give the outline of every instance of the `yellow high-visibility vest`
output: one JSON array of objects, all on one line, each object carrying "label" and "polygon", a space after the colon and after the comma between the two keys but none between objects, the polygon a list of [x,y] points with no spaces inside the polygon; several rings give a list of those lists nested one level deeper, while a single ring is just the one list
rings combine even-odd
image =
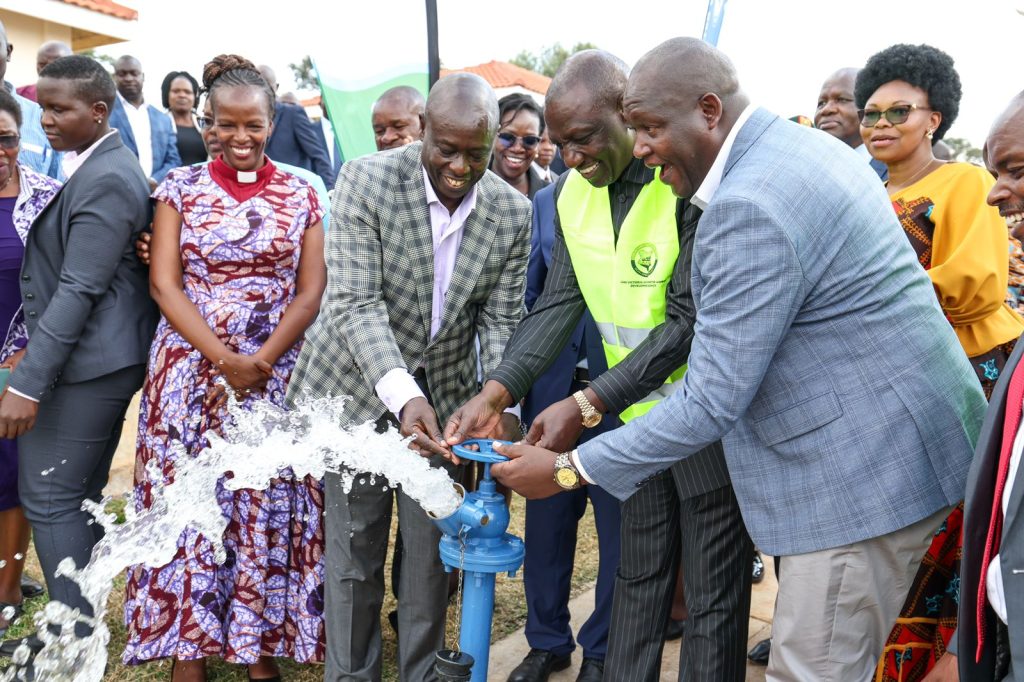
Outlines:
[{"label": "yellow high-visibility vest", "polygon": [[[679,253],[679,239],[676,221],[676,198],[669,187],[657,177],[643,188],[623,222],[616,242],[612,220],[608,188],[595,188],[573,169],[564,184],[557,202],[558,216],[579,286],[600,333],[609,368],[621,361],[647,337],[650,331],[665,320],[667,291]],[[622,412],[620,416],[624,422],[639,417],[679,387],[686,369],[686,364],[670,375],[663,385]]]}]

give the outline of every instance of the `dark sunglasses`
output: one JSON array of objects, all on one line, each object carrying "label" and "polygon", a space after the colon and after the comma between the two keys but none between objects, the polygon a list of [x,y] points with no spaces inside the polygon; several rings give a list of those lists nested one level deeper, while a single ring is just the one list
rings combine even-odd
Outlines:
[{"label": "dark sunglasses", "polygon": [[920,106],[916,104],[902,105],[895,105],[883,111],[866,111],[863,109],[858,110],[857,114],[862,126],[870,128],[876,126],[883,116],[890,124],[896,125],[904,123],[908,120],[911,112],[918,109],[928,111],[929,108]]},{"label": "dark sunglasses", "polygon": [[15,149],[19,146],[20,136],[15,134],[16,135],[6,135],[0,136],[0,149],[9,150]]},{"label": "dark sunglasses", "polygon": [[538,136],[531,135],[520,137],[508,132],[502,132],[497,135],[499,141],[505,149],[511,148],[515,145],[517,140],[521,142],[524,148],[529,149],[534,149],[542,139]]}]

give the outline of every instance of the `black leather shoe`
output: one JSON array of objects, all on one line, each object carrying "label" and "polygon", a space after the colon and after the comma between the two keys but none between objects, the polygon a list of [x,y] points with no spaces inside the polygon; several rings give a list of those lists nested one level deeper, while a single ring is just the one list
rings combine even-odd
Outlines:
[{"label": "black leather shoe", "polygon": [[31,599],[42,595],[45,591],[44,586],[39,582],[23,573],[21,577],[20,586],[23,597],[27,599]]},{"label": "black leather shoe", "polygon": [[686,621],[685,619],[677,620],[669,618],[664,637],[665,641],[671,641],[679,639],[683,636]]},{"label": "black leather shoe", "polygon": [[562,671],[571,665],[571,655],[557,656],[548,651],[532,648],[522,662],[512,672],[507,679],[507,682],[545,682],[552,672]]},{"label": "black leather shoe", "polygon": [[603,673],[604,661],[592,658],[584,658],[581,665],[580,670],[575,682],[601,682],[603,679]]},{"label": "black leather shoe", "polygon": [[771,639],[769,638],[759,642],[749,651],[747,656],[750,661],[762,665],[767,665],[770,656],[771,646]]},{"label": "black leather shoe", "polygon": [[755,552],[753,563],[752,583],[756,584],[762,582],[765,573],[763,561],[760,552]]},{"label": "black leather shoe", "polygon": [[30,650],[32,657],[44,648],[44,643],[34,633],[24,638],[7,640],[0,643],[0,657],[12,657],[15,652],[23,642],[27,644]]}]

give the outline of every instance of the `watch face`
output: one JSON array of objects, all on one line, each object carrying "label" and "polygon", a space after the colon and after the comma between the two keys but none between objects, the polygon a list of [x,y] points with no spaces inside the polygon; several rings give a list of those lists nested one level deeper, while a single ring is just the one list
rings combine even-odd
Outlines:
[{"label": "watch face", "polygon": [[583,423],[586,428],[592,428],[599,424],[603,416],[599,413],[595,413],[585,418]]},{"label": "watch face", "polygon": [[572,469],[566,468],[561,468],[556,471],[556,481],[562,488],[574,488],[578,483],[578,476]]}]

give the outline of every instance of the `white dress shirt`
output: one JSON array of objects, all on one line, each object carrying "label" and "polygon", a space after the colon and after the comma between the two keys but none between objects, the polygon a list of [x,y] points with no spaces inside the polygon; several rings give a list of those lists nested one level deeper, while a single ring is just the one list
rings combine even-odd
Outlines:
[{"label": "white dress shirt", "polygon": [[149,106],[144,102],[137,108],[118,94],[125,111],[135,139],[138,152],[139,161],[143,171],[147,178],[151,178],[153,173],[153,157],[151,123],[149,116]]},{"label": "white dress shirt", "polygon": [[325,140],[330,161],[332,168],[334,167],[336,154],[336,145],[333,127],[330,121],[326,116],[321,116],[320,123]]},{"label": "white dress shirt", "polygon": [[[450,213],[437,196],[424,169],[423,179],[430,217],[434,258],[434,280],[432,297],[430,333],[432,339],[440,327],[448,288],[452,278],[466,220],[476,204],[477,190],[475,185],[465,197],[455,211]],[[412,375],[405,368],[393,368],[376,383],[375,392],[388,409],[398,417],[402,409],[409,400],[424,396]]]},{"label": "white dress shirt", "polygon": [[[723,143],[707,175],[693,196],[689,201],[704,211],[711,202],[721,183],[724,174],[725,166],[737,136],[740,130],[757,108],[755,104],[748,104],[736,121]],[[593,483],[593,479],[587,474],[577,450],[571,450],[570,459],[582,478],[589,483]]]},{"label": "white dress shirt", "polygon": [[[106,139],[117,132],[115,130],[111,130],[80,154],[72,151],[64,154],[61,161],[62,169],[66,178],[65,182],[80,168],[97,147]],[[8,386],[7,390],[14,394],[34,402],[39,403],[38,399],[20,392],[12,387]]]},{"label": "white dress shirt", "polygon": [[[997,553],[992,559],[989,565],[986,576],[986,591],[988,600],[993,610],[1006,625],[1008,616],[1001,569],[1000,557]],[[1018,428],[1011,451],[1008,476],[1001,500],[1001,507],[1004,518],[1006,514],[1014,482],[1019,468],[1022,452],[1024,448],[1024,428]]]}]

